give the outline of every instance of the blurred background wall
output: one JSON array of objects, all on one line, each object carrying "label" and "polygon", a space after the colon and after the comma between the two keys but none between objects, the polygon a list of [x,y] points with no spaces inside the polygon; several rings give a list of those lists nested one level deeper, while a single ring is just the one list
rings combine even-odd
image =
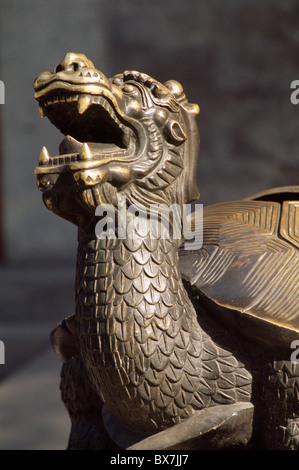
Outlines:
[{"label": "blurred background wall", "polygon": [[[52,70],[68,51],[83,52],[109,77],[128,68],[142,71],[163,82],[172,78],[181,81],[190,102],[199,103],[201,110],[198,120],[201,141],[201,147],[198,171],[198,184],[201,195],[199,202],[206,204],[241,198],[275,186],[299,184],[299,107],[290,103],[291,81],[299,79],[299,3],[295,0],[131,0],[0,0],[0,79],[5,85],[5,103],[0,105],[0,339],[5,345],[5,365],[0,365],[0,380],[4,378],[49,346],[49,334],[55,323],[73,312],[76,247],[76,228],[48,211],[43,205],[41,195],[36,186],[34,172],[42,146],[46,145],[51,154],[57,154],[62,136],[46,119],[40,119],[33,96],[33,80],[41,71]],[[0,448],[15,448],[21,444],[26,448],[36,448],[36,428],[32,422],[25,419],[26,431],[21,425],[22,414],[10,419],[10,411],[15,410],[14,399],[9,392],[5,407],[7,421],[0,422]],[[39,420],[45,423],[45,402],[36,403],[43,394],[38,388],[45,374],[53,375],[53,386],[58,394],[59,372],[54,371],[40,359],[42,374],[38,372],[35,394],[28,393],[29,404],[20,396],[19,409],[40,411]],[[48,447],[52,427],[44,432]],[[59,419],[52,433],[58,440],[57,428],[61,428]],[[35,387],[30,375],[23,380]]]},{"label": "blurred background wall", "polygon": [[290,103],[290,83],[299,77],[298,55],[299,49],[299,4],[294,0],[247,0],[241,2],[237,0],[153,0],[149,2],[139,0],[0,0],[0,79],[5,83],[5,105],[0,106],[2,125],[2,189],[3,225],[6,259],[14,263],[50,262],[73,262],[76,248],[76,228],[46,210],[35,184],[34,170],[41,147],[45,144],[52,154],[56,154],[62,135],[45,119],[41,121],[33,95],[32,82],[37,74],[45,70],[52,70],[68,51],[84,52],[108,77],[129,68],[145,72],[163,82],[172,78],[182,82],[189,101],[199,103],[201,111],[198,121],[201,138],[201,147],[198,180],[202,203],[206,204],[243,197],[274,186],[298,184],[299,108]]}]

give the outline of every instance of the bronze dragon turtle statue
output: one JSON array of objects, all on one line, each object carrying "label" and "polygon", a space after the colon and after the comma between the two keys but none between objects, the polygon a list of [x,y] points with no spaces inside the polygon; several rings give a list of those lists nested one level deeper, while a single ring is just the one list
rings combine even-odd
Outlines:
[{"label": "bronze dragon turtle statue", "polygon": [[[35,172],[46,208],[78,226],[78,246],[76,280],[76,311],[52,331],[52,344],[63,365],[61,375],[61,394],[72,421],[68,449],[147,448],[201,449],[212,448],[254,448],[297,449],[299,444],[299,365],[291,361],[291,345],[299,339],[298,293],[299,191],[296,187],[278,189],[242,200],[205,207],[202,226],[198,227],[195,211],[188,219],[193,234],[202,231],[203,239],[201,246],[185,246],[183,237],[174,237],[174,218],[170,222],[168,237],[163,237],[160,229],[153,238],[149,232],[119,235],[135,217],[129,210],[125,228],[116,220],[114,236],[98,237],[97,224],[102,220],[96,208],[113,209],[116,216],[122,208],[136,207],[143,216],[152,205],[182,208],[199,197],[196,182],[199,139],[196,121],[199,107],[188,102],[181,85],[173,79],[163,84],[143,73],[128,71],[108,79],[82,54],[68,53],[54,71],[41,73],[33,83],[41,117],[46,116],[65,136],[60,146],[60,155],[52,157],[43,146]],[[159,229],[163,224],[163,217],[156,219]]]}]

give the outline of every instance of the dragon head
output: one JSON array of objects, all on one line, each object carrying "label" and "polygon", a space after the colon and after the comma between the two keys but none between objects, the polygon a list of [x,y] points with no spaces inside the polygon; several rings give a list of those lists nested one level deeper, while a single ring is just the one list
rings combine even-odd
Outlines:
[{"label": "dragon head", "polygon": [[50,156],[45,146],[41,151],[38,165],[35,169],[38,187],[43,193],[44,202],[50,210],[82,227],[95,217],[95,208],[102,203],[115,204],[118,193],[126,196],[131,200],[147,203],[156,202],[185,204],[199,197],[196,184],[196,171],[199,147],[199,139],[196,122],[199,109],[197,105],[188,103],[181,85],[177,81],[169,80],[164,85],[144,73],[130,70],[107,79],[84,54],[68,53],[53,71],[41,73],[34,81],[35,98],[38,102],[41,116],[46,116],[66,136],[60,144],[58,156]]}]

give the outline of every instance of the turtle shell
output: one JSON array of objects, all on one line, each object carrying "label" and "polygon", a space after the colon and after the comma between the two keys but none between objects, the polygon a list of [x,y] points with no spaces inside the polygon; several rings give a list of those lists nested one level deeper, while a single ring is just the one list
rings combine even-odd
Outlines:
[{"label": "turtle shell", "polygon": [[192,295],[205,306],[208,313],[228,327],[233,327],[250,340],[262,342],[263,345],[276,349],[282,348],[290,351],[292,341],[299,338],[299,186],[272,189],[241,200],[207,206],[203,211],[203,240],[201,248],[197,250],[189,250],[182,248],[180,252],[180,266],[183,280],[192,285]]}]

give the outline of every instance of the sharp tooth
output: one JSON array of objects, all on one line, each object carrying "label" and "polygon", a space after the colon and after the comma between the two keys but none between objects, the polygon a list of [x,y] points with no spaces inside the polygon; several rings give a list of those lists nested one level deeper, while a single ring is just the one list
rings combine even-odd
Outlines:
[{"label": "sharp tooth", "polygon": [[81,150],[79,157],[80,160],[89,160],[93,158],[92,153],[87,143],[84,143]]},{"label": "sharp tooth", "polygon": [[39,165],[46,165],[50,163],[50,158],[51,158],[48,151],[45,146],[43,146],[40,153],[39,158]]},{"label": "sharp tooth", "polygon": [[89,106],[91,102],[90,97],[86,96],[81,96],[78,101],[78,110],[79,114],[83,114],[87,109]]},{"label": "sharp tooth", "polygon": [[44,118],[46,114],[45,111],[42,106],[38,106],[38,110],[41,117],[42,118]]}]

